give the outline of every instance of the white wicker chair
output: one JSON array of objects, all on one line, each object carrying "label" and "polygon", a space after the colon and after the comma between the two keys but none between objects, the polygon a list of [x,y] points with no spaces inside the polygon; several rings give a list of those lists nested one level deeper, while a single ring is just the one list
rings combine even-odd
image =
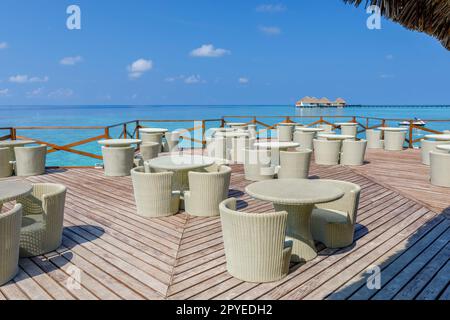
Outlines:
[{"label": "white wicker chair", "polygon": [[160,148],[160,152],[162,149],[163,141],[162,143],[163,133],[141,133],[140,138],[142,140],[142,144],[151,143],[157,143],[159,144],[161,149]]},{"label": "white wicker chair", "polygon": [[292,247],[292,242],[285,240],[285,234],[288,213],[284,211],[280,212],[255,214],[256,213],[245,213],[236,211],[236,198],[231,198],[224,201],[220,204],[220,211],[225,252],[227,264],[227,271],[234,277],[246,282],[271,282],[279,280],[285,277],[289,271],[289,266]]},{"label": "white wicker chair", "polygon": [[357,185],[349,182],[339,181],[329,181],[334,183],[336,187],[341,189],[346,192],[343,197],[337,200],[330,202],[316,205],[311,218],[311,230],[314,239],[321,242],[328,248],[341,248],[353,244],[354,232],[361,188]]},{"label": "white wicker chair", "polygon": [[277,169],[277,173],[278,179],[291,179],[295,178],[300,179],[304,179],[308,178],[309,174],[310,163],[312,152],[312,150],[306,149],[304,150],[298,149],[294,152],[290,151],[280,151],[280,165]]},{"label": "white wicker chair", "polygon": [[256,124],[249,124],[248,127],[249,137],[252,139],[257,139],[257,128]]},{"label": "white wicker chair", "polygon": [[291,142],[293,139],[293,127],[285,125],[278,125],[277,128],[277,133],[278,141],[283,142]]},{"label": "white wicker chair", "polygon": [[428,165],[429,167],[430,163],[430,152],[433,151],[437,153],[444,153],[439,150],[435,147],[438,145],[450,144],[450,142],[446,141],[433,141],[422,139],[421,142],[421,156],[422,164]]},{"label": "white wicker chair", "polygon": [[64,210],[66,194],[66,186],[59,184],[45,183],[33,184],[33,189],[31,195],[19,198],[17,202],[22,204],[23,208],[23,212],[22,225],[20,237],[20,257],[27,257],[41,255],[55,250],[61,245],[64,215]]},{"label": "white wicker chair", "polygon": [[231,161],[238,164],[243,164],[245,160],[245,149],[253,149],[254,147],[255,140],[254,138],[244,137],[237,137],[239,138],[232,139],[232,147],[230,151],[230,153]]},{"label": "white wicker chair", "polygon": [[10,281],[17,274],[18,270],[19,253],[20,233],[22,214],[22,204],[16,204],[13,209],[8,212],[0,214],[0,286]]},{"label": "white wicker chair", "polygon": [[332,132],[334,127],[330,124],[326,124],[322,123],[322,124],[317,125],[317,127],[323,129],[325,133],[327,133]]},{"label": "white wicker chair", "polygon": [[0,148],[0,178],[8,177],[12,175],[13,173],[13,167],[11,163],[10,164],[11,158],[11,152],[10,148]]},{"label": "white wicker chair", "polygon": [[367,140],[361,140],[357,141],[353,140],[344,140],[342,143],[342,151],[340,161],[341,165],[354,166],[359,166],[364,164],[365,155],[367,146]]},{"label": "white wicker chair", "polygon": [[406,132],[404,131],[385,131],[384,134],[384,149],[387,151],[399,151],[403,150],[403,146],[406,138]]},{"label": "white wicker chair", "polygon": [[190,190],[184,192],[185,213],[195,216],[220,216],[219,204],[228,197],[228,195],[232,169],[226,166],[221,166],[219,170],[215,172],[194,172],[192,171],[188,173],[189,179],[189,186]]},{"label": "white wicker chair", "polygon": [[229,157],[228,156],[228,152],[226,144],[227,144],[227,139],[222,137],[213,137],[207,144],[207,152],[208,156],[214,158],[218,161],[227,162]]},{"label": "white wicker chair", "polygon": [[301,148],[313,150],[314,146],[313,145],[313,141],[317,133],[313,132],[304,132],[296,130],[294,133],[294,142],[299,143]]},{"label": "white wicker chair", "polygon": [[316,164],[325,165],[335,165],[339,164],[339,161],[341,149],[341,141],[334,141],[322,140],[314,139],[313,144],[314,142],[314,156]]},{"label": "white wicker chair", "polygon": [[437,186],[446,187],[450,187],[450,154],[442,153],[431,151],[430,154],[430,176],[431,184]]},{"label": "white wicker chair", "polygon": [[133,167],[134,163],[134,156],[135,148],[130,146],[131,147],[107,147],[103,146],[102,149],[104,168],[104,172],[105,176],[110,176],[114,177],[119,176],[130,176],[130,171]]},{"label": "white wicker chair", "polygon": [[381,139],[381,134],[383,133],[379,130],[368,129],[366,132],[367,148],[372,149],[383,149],[384,145],[384,140]]},{"label": "white wicker chair", "polygon": [[14,168],[17,176],[30,176],[41,175],[45,173],[45,168],[47,148],[45,145],[30,147],[14,147],[15,157],[15,164]]},{"label": "white wicker chair", "polygon": [[144,167],[138,167],[131,170],[131,172],[134,194],[136,205],[138,215],[145,217],[155,218],[169,216],[176,214],[179,210],[180,200],[180,191],[172,191],[172,186],[173,172],[164,172],[156,173],[150,172],[146,173]]},{"label": "white wicker chair", "polygon": [[163,144],[163,151],[166,152],[174,152],[179,151],[179,145],[181,137],[181,136],[180,132],[176,131],[172,131],[174,132],[169,132],[165,133],[165,140]]},{"label": "white wicker chair", "polygon": [[356,137],[357,135],[357,126],[355,125],[351,125],[353,126],[341,126],[341,134],[346,135],[350,135]]},{"label": "white wicker chair", "polygon": [[273,179],[275,174],[275,167],[271,165],[271,154],[270,150],[246,149],[245,150],[244,171],[246,180],[255,181],[259,181],[264,180]]},{"label": "white wicker chair", "polygon": [[147,142],[149,143],[141,144],[140,147],[140,154],[138,154],[134,160],[134,163],[136,167],[145,165],[144,164],[144,162],[155,158],[158,157],[160,149],[160,145],[158,143],[154,142]]}]

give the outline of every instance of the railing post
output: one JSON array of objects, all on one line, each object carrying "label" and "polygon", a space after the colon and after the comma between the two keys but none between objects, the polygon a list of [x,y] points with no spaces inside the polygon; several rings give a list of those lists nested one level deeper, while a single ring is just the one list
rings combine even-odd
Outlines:
[{"label": "railing post", "polygon": [[225,126],[225,120],[223,116],[221,119],[221,128],[224,128]]},{"label": "railing post", "polygon": [[409,123],[409,148],[413,148],[413,120],[410,120]]},{"label": "railing post", "polygon": [[11,140],[16,140],[16,129],[14,128],[10,128],[10,136]]},{"label": "railing post", "polygon": [[356,123],[356,118],[354,115],[352,118],[352,122],[355,123]]},{"label": "railing post", "polygon": [[202,145],[202,150],[204,150],[205,146],[205,140],[206,128],[206,124],[205,120],[202,120],[202,133],[201,137]]},{"label": "railing post", "polygon": [[105,127],[105,138],[108,139],[110,138],[109,131],[109,127]]},{"label": "railing post", "polygon": [[139,120],[136,120],[136,139],[139,139],[140,135],[139,128],[140,130],[140,124]]},{"label": "railing post", "polygon": [[366,131],[369,127],[369,118],[366,118],[366,129],[365,127]]},{"label": "railing post", "polygon": [[320,116],[320,118],[319,123],[323,123],[324,121],[323,116]]},{"label": "railing post", "polygon": [[252,122],[254,124],[258,123],[257,122],[257,120],[256,116],[254,116]]},{"label": "railing post", "polygon": [[127,125],[125,122],[123,125],[123,138],[126,139],[127,137]]},{"label": "railing post", "polygon": [[286,116],[286,121],[285,119],[286,123],[290,123],[291,121],[289,116]]}]

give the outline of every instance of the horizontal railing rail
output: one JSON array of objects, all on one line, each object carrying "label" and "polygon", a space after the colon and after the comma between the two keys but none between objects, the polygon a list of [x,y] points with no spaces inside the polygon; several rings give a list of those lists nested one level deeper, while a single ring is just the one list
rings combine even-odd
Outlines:
[{"label": "horizontal railing rail", "polygon": [[[180,131],[182,139],[193,147],[206,147],[206,132],[213,127],[224,127],[227,123],[239,120],[240,122],[257,125],[257,134],[266,136],[267,132],[276,128],[278,124],[285,122],[296,122],[302,119],[302,126],[314,126],[320,124],[328,124],[337,129],[336,122],[355,122],[358,126],[358,135],[368,130],[388,126],[393,122],[403,122],[407,123],[408,132],[406,142],[410,149],[423,138],[417,136],[423,133],[442,133],[442,130],[425,126],[418,126],[415,119],[368,117],[362,116],[339,115],[302,116],[266,115],[260,116],[248,115],[228,115],[220,118],[208,119],[172,119],[168,120],[158,119],[144,119],[132,120],[105,126],[28,126],[6,127],[0,128],[0,141],[21,139],[32,140],[39,144],[47,145],[49,154],[61,151],[102,161],[102,156],[94,151],[79,150],[80,147],[102,139],[115,138],[139,138],[139,129],[149,127],[153,125],[158,126],[162,124],[179,124],[183,127],[175,129]],[[74,131],[79,132],[98,131],[75,141],[64,138],[60,143],[48,141],[57,135],[47,135],[48,138],[37,138],[33,132],[52,131]],[[424,119],[427,125],[447,123],[450,131],[450,119]],[[193,126],[182,126],[187,123],[193,123]],[[28,134],[22,133],[28,130]]]}]

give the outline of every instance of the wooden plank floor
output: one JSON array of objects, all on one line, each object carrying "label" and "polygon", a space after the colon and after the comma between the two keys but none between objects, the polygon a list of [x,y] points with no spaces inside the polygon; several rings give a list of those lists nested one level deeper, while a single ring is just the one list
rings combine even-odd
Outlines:
[{"label": "wooden plank floor", "polygon": [[[136,216],[130,177],[110,178],[104,177],[101,170],[89,169],[50,170],[46,175],[28,178],[30,182],[58,182],[68,186],[63,237],[63,245],[57,251],[44,256],[20,260],[20,272],[12,281],[0,288],[0,300],[7,299],[446,299],[450,299],[450,219],[442,211],[450,205],[450,190],[431,187],[427,182],[426,168],[411,170],[418,162],[418,151],[406,151],[400,155],[386,157],[383,151],[370,151],[368,157],[369,164],[359,168],[312,166],[311,177],[351,181],[362,186],[354,246],[342,249],[327,249],[319,244],[320,253],[317,258],[305,264],[292,265],[288,277],[277,282],[263,284],[245,283],[227,274],[219,218],[205,218],[191,217],[183,213],[171,217],[151,220]],[[241,210],[251,212],[273,211],[271,204],[251,199],[243,191],[248,182],[244,180],[242,166],[234,166],[230,195],[239,199],[238,205]],[[381,290],[367,289],[368,268],[375,265],[381,268]],[[69,290],[67,285],[74,282],[72,276],[80,270],[80,284]],[[414,188],[423,188],[418,193]]]}]

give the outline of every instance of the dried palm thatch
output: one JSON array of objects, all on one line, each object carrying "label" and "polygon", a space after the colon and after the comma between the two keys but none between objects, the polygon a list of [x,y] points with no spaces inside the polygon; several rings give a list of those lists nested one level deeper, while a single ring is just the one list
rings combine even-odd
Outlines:
[{"label": "dried palm thatch", "polygon": [[424,32],[439,39],[444,47],[450,50],[450,41],[449,37],[450,31],[450,0],[342,0],[346,3],[350,3],[358,7],[364,2],[367,7],[371,5],[377,5],[381,10],[381,14],[387,18],[399,23],[409,29]]}]

